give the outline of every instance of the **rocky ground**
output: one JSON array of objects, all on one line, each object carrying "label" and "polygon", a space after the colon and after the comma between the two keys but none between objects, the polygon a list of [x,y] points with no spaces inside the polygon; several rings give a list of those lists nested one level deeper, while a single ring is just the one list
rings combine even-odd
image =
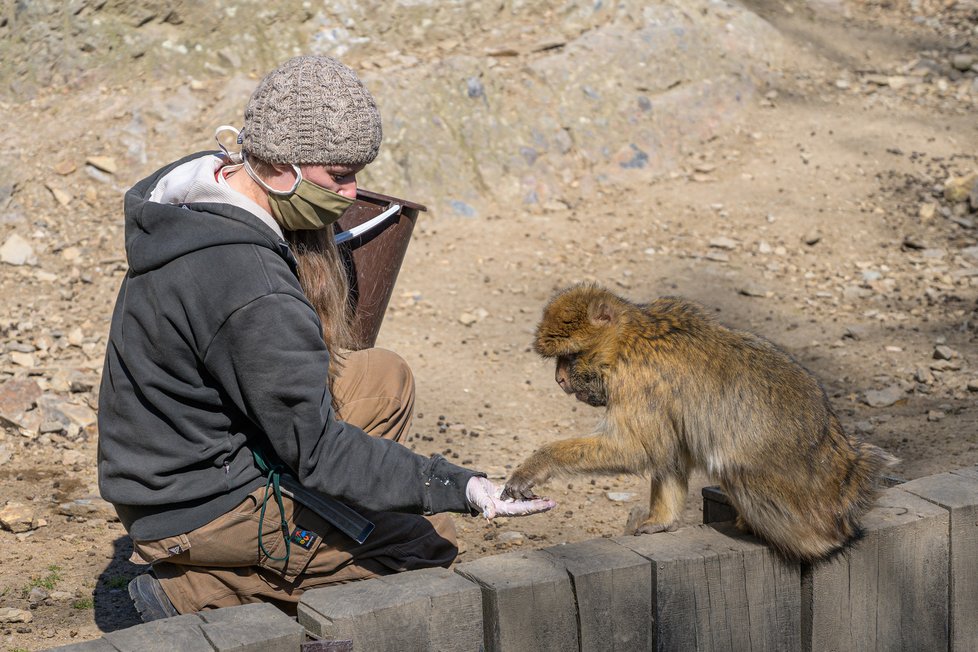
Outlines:
[{"label": "rocky ground", "polygon": [[[475,216],[434,206],[419,219],[378,344],[398,351],[411,363],[418,380],[417,414],[410,447],[486,471],[498,480],[541,442],[590,430],[600,414],[564,396],[552,381],[552,368],[532,354],[528,345],[542,305],[555,289],[577,280],[596,280],[633,299],[680,293],[709,305],[725,323],[755,331],[781,345],[819,376],[846,427],[902,458],[892,474],[906,479],[978,463],[978,229],[978,2],[772,2],[753,0],[745,5],[779,32],[785,43],[739,112],[703,139],[675,148],[674,161],[652,173],[634,160],[568,168],[549,183],[561,185],[560,197],[529,204],[481,199]],[[124,586],[140,569],[129,562],[125,533],[97,492],[95,470],[97,389],[111,303],[126,268],[122,246],[121,191],[212,128],[207,110],[181,115],[182,99],[197,106],[222,78],[174,88],[167,109],[143,106],[141,119],[131,109],[139,95],[124,86],[83,79],[0,98],[9,133],[0,147],[0,473],[0,640],[7,649],[41,649],[136,623]],[[458,519],[463,561],[517,547],[531,548],[620,533],[630,508],[643,503],[647,481],[623,476],[563,478],[540,489],[560,502],[555,512],[523,519]],[[371,70],[412,64],[393,56],[371,59]],[[686,512],[689,522],[699,518],[698,477]],[[506,47],[487,31],[479,45],[499,55]],[[425,203],[429,189],[418,180],[410,198]],[[181,27],[170,15],[159,15],[160,30]],[[534,57],[538,51],[516,47],[506,58]],[[447,51],[465,47],[445,36],[439,43]],[[369,177],[371,189],[388,190],[380,177]]]}]

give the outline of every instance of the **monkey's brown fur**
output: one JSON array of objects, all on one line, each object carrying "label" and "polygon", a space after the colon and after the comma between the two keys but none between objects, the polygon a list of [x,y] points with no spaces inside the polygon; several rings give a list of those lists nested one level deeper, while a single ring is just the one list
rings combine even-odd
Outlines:
[{"label": "monkey's brown fur", "polygon": [[814,560],[828,555],[859,534],[859,519],[876,498],[881,470],[897,461],[881,449],[846,435],[816,378],[773,344],[752,334],[723,327],[697,305],[680,298],[663,297],[647,304],[635,304],[594,285],[582,284],[562,291],[548,303],[536,333],[535,350],[544,357],[557,359],[557,382],[589,405],[606,406],[606,417],[600,429],[590,436],[557,441],[541,447],[513,472],[503,495],[528,498],[533,487],[559,472],[649,473],[652,480],[649,517],[638,530],[647,533],[675,529],[686,498],[688,472],[699,467],[724,489],[739,514],[738,525],[745,525],[791,559]]}]

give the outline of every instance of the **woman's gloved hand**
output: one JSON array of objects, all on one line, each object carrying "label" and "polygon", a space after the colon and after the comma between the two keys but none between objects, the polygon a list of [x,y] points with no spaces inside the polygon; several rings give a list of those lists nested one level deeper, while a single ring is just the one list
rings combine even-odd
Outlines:
[{"label": "woman's gloved hand", "polygon": [[466,497],[470,505],[475,509],[479,510],[486,519],[490,520],[496,516],[522,516],[547,511],[556,506],[556,502],[552,499],[535,497],[531,499],[522,500],[501,499],[502,487],[496,485],[487,478],[473,476],[469,481],[466,487]]}]

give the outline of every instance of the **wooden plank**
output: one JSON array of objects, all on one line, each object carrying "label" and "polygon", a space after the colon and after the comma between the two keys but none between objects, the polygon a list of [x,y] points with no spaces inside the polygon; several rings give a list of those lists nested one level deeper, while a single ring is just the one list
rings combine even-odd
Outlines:
[{"label": "wooden plank", "polygon": [[217,652],[295,652],[306,638],[305,629],[293,619],[269,603],[258,603],[199,612],[199,616],[204,622],[199,628]]},{"label": "wooden plank", "polygon": [[949,518],[947,511],[899,488],[892,488],[882,493],[877,506],[863,518],[865,537],[834,558],[804,569],[802,577],[802,649],[814,651],[831,650],[889,651],[945,650],[948,646],[948,583],[947,579]]},{"label": "wooden plank", "polygon": [[652,612],[654,627],[653,650],[727,651],[796,650],[800,643],[800,571],[798,565],[785,562],[760,541],[725,525],[716,527],[700,526],[684,528],[675,532],[613,539],[618,543],[648,558],[652,564]]},{"label": "wooden plank", "polygon": [[703,524],[709,524],[729,521],[733,521],[737,515],[735,508],[731,504],[729,499],[719,486],[708,486],[703,488],[701,492],[703,500]]},{"label": "wooden plank", "polygon": [[298,621],[312,633],[322,638],[352,640],[355,649],[376,651],[429,650],[476,650],[483,642],[481,589],[446,568],[433,568],[394,574],[365,581],[307,591],[300,600],[298,607]]},{"label": "wooden plank", "polygon": [[456,572],[482,587],[485,652],[507,652],[521,650],[564,652],[579,649],[576,607],[570,578],[563,566],[553,556],[541,551],[507,553],[483,558],[456,566]]},{"label": "wooden plank", "polygon": [[955,472],[943,473],[907,482],[900,488],[948,510],[950,520],[949,529],[950,535],[948,578],[950,590],[950,649],[955,652],[973,652],[978,649],[978,548],[978,469],[970,468]]},{"label": "wooden plank", "polygon": [[547,548],[544,552],[554,557],[569,573],[577,603],[580,645],[580,650],[603,650],[609,652],[650,649],[652,644],[651,597],[651,565],[647,559],[613,541],[601,538]]},{"label": "wooden plank", "polygon": [[188,614],[167,618],[138,625],[124,629],[106,633],[102,636],[121,652],[170,652],[177,650],[184,652],[213,652],[213,648],[200,630],[201,620],[197,615]]}]

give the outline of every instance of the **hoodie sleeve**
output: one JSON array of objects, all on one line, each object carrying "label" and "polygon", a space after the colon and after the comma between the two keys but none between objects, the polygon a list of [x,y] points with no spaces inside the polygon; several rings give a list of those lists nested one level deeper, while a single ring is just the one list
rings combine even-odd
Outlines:
[{"label": "hoodie sleeve", "polygon": [[445,511],[470,512],[464,493],[468,479],[478,473],[453,465],[438,455],[426,459],[394,441],[372,437],[357,427],[339,420],[333,411],[327,382],[329,357],[319,331],[319,323],[309,305],[291,294],[267,294],[236,310],[219,329],[207,349],[203,360],[209,372],[217,379],[243,414],[265,433],[274,452],[291,469],[304,486],[367,509],[431,514]]}]

